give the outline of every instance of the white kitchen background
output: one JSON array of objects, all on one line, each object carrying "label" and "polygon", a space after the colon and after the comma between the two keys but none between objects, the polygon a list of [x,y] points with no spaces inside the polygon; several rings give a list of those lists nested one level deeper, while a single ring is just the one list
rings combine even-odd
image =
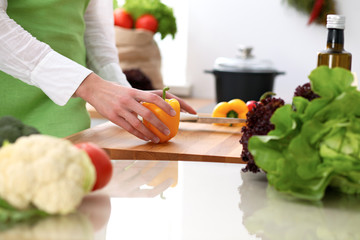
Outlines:
[{"label": "white kitchen background", "polygon": [[[215,99],[215,79],[213,75],[204,73],[204,70],[211,70],[217,57],[235,57],[238,44],[252,45],[255,58],[272,60],[276,69],[287,73],[276,77],[274,89],[278,96],[290,103],[294,91],[296,87],[308,81],[308,75],[316,66],[318,51],[324,49],[326,45],[327,31],[326,26],[314,24],[307,25],[308,17],[286,4],[285,0],[163,0],[162,2],[173,8],[177,20],[178,32],[174,40],[169,36],[162,40],[156,34],[155,38],[160,48],[163,60],[163,72],[164,82],[168,85],[173,86],[173,91],[180,95],[187,95],[198,98]],[[353,54],[352,70],[360,75],[360,65],[359,61],[360,51],[360,13],[360,0],[336,0],[338,14],[346,15],[345,44],[345,49]]]}]

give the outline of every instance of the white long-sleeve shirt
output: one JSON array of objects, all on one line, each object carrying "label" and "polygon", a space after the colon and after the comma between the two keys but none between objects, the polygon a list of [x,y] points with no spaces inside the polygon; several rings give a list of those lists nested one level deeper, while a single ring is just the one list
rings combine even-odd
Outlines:
[{"label": "white long-sleeve shirt", "polygon": [[85,13],[85,21],[86,25],[85,38],[85,44],[87,51],[87,68],[67,58],[53,50],[50,46],[38,40],[25,30],[7,15],[6,11],[7,5],[7,0],[0,0],[0,70],[31,85],[37,86],[54,102],[59,105],[65,105],[72,96],[80,84],[91,72],[95,72],[104,79],[115,82],[125,86],[130,86],[120,67],[115,42],[113,19],[113,1],[109,0],[91,0]]}]

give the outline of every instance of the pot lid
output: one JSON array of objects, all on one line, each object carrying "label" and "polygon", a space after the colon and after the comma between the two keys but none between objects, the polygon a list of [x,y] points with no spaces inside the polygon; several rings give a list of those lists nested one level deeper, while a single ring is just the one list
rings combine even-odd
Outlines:
[{"label": "pot lid", "polygon": [[271,72],[275,71],[272,62],[269,60],[264,60],[256,59],[251,53],[253,49],[251,46],[240,45],[238,48],[238,52],[235,58],[230,58],[220,57],[215,60],[214,70],[232,72]]}]

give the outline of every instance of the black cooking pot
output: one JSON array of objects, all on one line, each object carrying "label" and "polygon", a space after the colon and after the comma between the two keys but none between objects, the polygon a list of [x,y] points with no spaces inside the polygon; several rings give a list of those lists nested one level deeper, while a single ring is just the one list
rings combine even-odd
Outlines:
[{"label": "black cooking pot", "polygon": [[266,60],[256,60],[251,54],[252,47],[243,46],[239,46],[240,53],[235,59],[219,57],[216,61],[213,70],[207,70],[204,72],[213,74],[215,76],[216,86],[216,98],[217,102],[227,101],[238,98],[244,101],[255,100],[259,100],[262,94],[266,92],[273,91],[275,77],[286,73],[277,71],[273,68],[271,62]]}]

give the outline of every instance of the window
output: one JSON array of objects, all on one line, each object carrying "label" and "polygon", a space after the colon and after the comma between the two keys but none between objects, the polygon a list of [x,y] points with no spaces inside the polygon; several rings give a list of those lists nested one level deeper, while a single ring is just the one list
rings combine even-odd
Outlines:
[{"label": "window", "polygon": [[174,39],[170,36],[168,36],[161,41],[159,33],[155,35],[155,39],[160,49],[162,57],[162,71],[164,82],[167,85],[178,87],[182,87],[187,85],[186,78],[186,69],[187,47],[187,33],[188,21],[187,23],[188,15],[188,6],[187,1],[162,0],[162,2],[173,9],[177,24],[177,32]]}]

